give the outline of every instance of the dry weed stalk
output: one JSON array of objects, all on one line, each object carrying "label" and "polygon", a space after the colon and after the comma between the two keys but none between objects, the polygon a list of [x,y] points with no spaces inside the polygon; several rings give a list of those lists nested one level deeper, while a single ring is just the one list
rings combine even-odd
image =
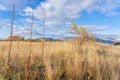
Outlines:
[{"label": "dry weed stalk", "polygon": [[10,38],[11,36],[10,42],[8,55],[8,66],[10,66],[11,56],[12,44],[13,35],[13,31],[14,19],[14,14],[15,4],[13,4],[12,17],[10,29]]},{"label": "dry weed stalk", "polygon": [[[18,55],[19,57],[19,43],[20,45],[19,40],[19,34],[17,37],[16,50],[16,52],[14,62],[15,60],[14,64],[15,62],[14,67],[13,75],[14,74],[15,75],[19,72],[20,72],[19,68],[20,70],[19,61],[18,62],[19,58]],[[19,80],[19,77],[14,78],[18,80]]]},{"label": "dry weed stalk", "polygon": [[29,45],[30,49],[29,51],[28,62],[28,67],[27,65],[28,69],[27,67],[28,71],[27,69],[28,73],[27,80],[30,80],[30,75],[31,77],[30,73],[31,67],[30,68],[31,64],[31,57],[32,45],[32,41],[33,29],[33,25],[34,13],[32,9],[32,19],[30,32],[30,38],[29,43],[30,41]]},{"label": "dry weed stalk", "polygon": [[6,77],[7,75],[9,79],[11,74],[10,67],[12,66],[10,65],[11,61],[11,53],[12,47],[13,35],[13,31],[14,19],[14,14],[15,8],[15,4],[13,4],[12,12],[12,16],[10,28],[10,37],[11,37],[9,45],[9,49],[7,59],[8,59],[7,64],[7,70],[6,68],[7,72],[6,70]]},{"label": "dry weed stalk", "polygon": [[19,36],[18,34],[17,41],[17,47],[16,56],[16,60],[18,58],[19,50]]},{"label": "dry weed stalk", "polygon": [[43,57],[45,49],[44,50],[45,46],[45,38],[44,40],[45,34],[45,25],[46,21],[45,23],[46,19],[46,14],[44,10],[44,18],[43,22],[44,26],[43,24],[43,29],[42,42],[42,50],[41,59],[43,62]]}]

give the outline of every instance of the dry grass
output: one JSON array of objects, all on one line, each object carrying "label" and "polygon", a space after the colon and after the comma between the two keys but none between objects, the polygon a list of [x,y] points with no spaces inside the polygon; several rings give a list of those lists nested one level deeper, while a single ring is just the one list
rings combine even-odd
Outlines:
[{"label": "dry grass", "polygon": [[[78,42],[71,42],[67,41],[69,42],[46,42],[45,44],[45,48],[43,56],[44,60],[42,62],[40,59],[42,52],[42,43],[38,42],[32,42],[31,45],[32,45],[31,49],[31,53],[30,76],[29,74],[30,79],[29,80],[120,80],[120,49],[113,46],[106,45],[88,41],[84,42],[83,42],[80,46]],[[27,63],[29,52],[29,42],[19,42],[19,49],[17,58],[14,56],[16,56],[17,48],[17,42],[13,42],[11,54],[11,58],[12,57],[10,65],[11,65],[11,76],[8,78],[11,80],[28,80],[27,77],[26,79],[28,73],[27,70]],[[4,74],[6,71],[7,57],[9,48],[9,42],[0,42],[0,73],[1,77],[6,78],[5,74]]]}]

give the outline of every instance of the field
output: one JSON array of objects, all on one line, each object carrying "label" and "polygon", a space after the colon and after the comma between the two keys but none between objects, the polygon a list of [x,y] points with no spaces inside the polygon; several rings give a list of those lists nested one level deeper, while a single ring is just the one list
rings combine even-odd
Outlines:
[{"label": "field", "polygon": [[[78,41],[73,41],[53,42],[45,42],[44,51],[43,53],[42,42],[32,42],[31,45],[31,51],[30,48],[30,42],[13,42],[12,45],[11,52],[10,56],[8,56],[9,50],[9,42],[2,42],[1,40],[0,45],[0,80],[120,80],[120,48],[114,46],[102,44],[95,42],[89,41],[85,41],[81,43]],[[8,63],[9,60],[9,65]]]}]

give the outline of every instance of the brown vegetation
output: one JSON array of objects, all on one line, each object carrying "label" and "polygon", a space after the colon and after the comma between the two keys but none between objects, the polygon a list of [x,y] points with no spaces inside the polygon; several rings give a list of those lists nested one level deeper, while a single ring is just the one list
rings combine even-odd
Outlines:
[{"label": "brown vegetation", "polygon": [[17,40],[21,41],[22,40],[23,42],[24,38],[25,37],[17,36],[9,36],[7,39],[7,41],[12,41],[10,40],[14,41],[18,41]]},{"label": "brown vegetation", "polygon": [[[45,45],[44,51],[45,51],[43,55],[44,57],[43,61],[40,60],[40,57],[42,53],[42,43],[40,42],[32,42],[31,53],[31,59],[29,73],[30,71],[29,80],[120,80],[120,53],[119,55],[120,50],[119,48],[98,43],[90,41],[84,41],[80,46],[80,42],[76,41],[68,41],[66,42],[46,42]],[[17,42],[13,42],[12,48],[11,51],[11,61],[10,65],[11,69],[10,78],[8,79],[15,80],[28,80],[27,77],[28,71],[26,70],[27,68],[27,62],[29,53],[30,45],[29,47],[29,42],[19,42],[19,53],[16,59],[15,57],[17,49],[18,50],[16,46],[17,44]],[[1,74],[2,78],[5,78],[6,67],[7,55],[9,46],[9,42],[0,42],[0,76]]]}]

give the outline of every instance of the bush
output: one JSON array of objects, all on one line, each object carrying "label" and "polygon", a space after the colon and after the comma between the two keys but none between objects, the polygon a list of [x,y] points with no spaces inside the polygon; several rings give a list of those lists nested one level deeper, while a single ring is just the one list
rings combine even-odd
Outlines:
[{"label": "bush", "polygon": [[115,45],[120,45],[120,42],[116,42],[116,43],[113,44]]}]

